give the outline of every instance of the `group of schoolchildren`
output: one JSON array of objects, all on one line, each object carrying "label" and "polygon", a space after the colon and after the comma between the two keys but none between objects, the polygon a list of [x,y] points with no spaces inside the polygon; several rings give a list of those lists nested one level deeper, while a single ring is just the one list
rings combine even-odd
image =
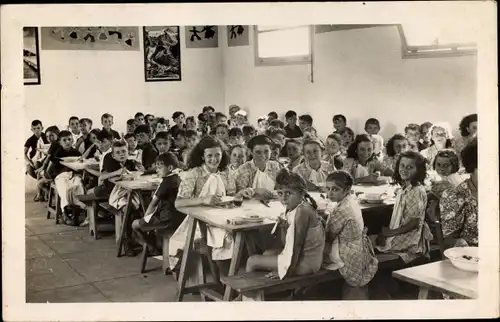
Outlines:
[{"label": "group of schoolchildren", "polygon": [[[284,278],[288,276],[315,273],[322,267],[338,270],[345,279],[343,299],[368,299],[367,286],[379,270],[376,252],[397,254],[403,267],[417,264],[429,257],[432,234],[425,220],[428,201],[438,202],[444,236],[450,246],[463,245],[477,246],[477,114],[465,116],[459,126],[462,138],[453,139],[449,125],[441,123],[408,124],[403,133],[393,135],[384,146],[379,120],[371,118],[366,121],[365,133],[357,135],[348,127],[346,117],[338,114],[333,117],[334,132],[323,142],[318,136],[311,116],[289,111],[285,114],[286,126],[274,111],[259,118],[256,127],[249,124],[246,112],[234,104],[229,109],[229,117],[207,105],[196,118],[177,111],[171,116],[175,124],[172,128],[166,119],[138,113],[127,122],[127,134],[121,135],[112,129],[113,117],[107,113],[101,117],[102,129],[92,129],[91,119],[70,117],[69,129],[60,131],[56,126],[49,126],[44,133],[42,123],[37,120],[32,122],[33,135],[25,144],[27,172],[39,181],[40,187],[53,180],[61,201],[65,223],[75,225],[75,218],[84,206],[74,197],[86,192],[110,198],[110,204],[120,210],[128,203],[125,194],[108,179],[115,177],[127,178],[136,170],[158,174],[163,180],[151,197],[144,215],[137,217],[127,235],[125,250],[128,256],[135,256],[134,242],[147,243],[151,254],[158,254],[160,249],[150,231],[167,226],[176,230],[169,242],[170,265],[173,270],[178,269],[188,230],[187,216],[176,209],[197,206],[221,206],[223,196],[232,196],[239,199],[281,200],[285,210],[279,217],[272,235],[256,232],[248,233],[245,239],[249,248],[254,250],[247,260],[246,271],[265,270],[270,272],[269,277]],[[352,193],[352,186],[359,183],[378,184],[387,177],[398,187],[390,224],[372,239],[368,237],[357,198]],[[210,225],[207,244],[198,246],[206,249],[223,274],[227,274],[234,244],[232,233]],[[101,174],[96,184],[82,182],[81,176],[61,165],[61,157],[76,156],[99,159]],[[310,190],[325,193],[331,202],[321,216],[314,198],[309,195]],[[36,147],[51,144],[46,157],[40,155]],[[135,209],[140,209],[136,196],[131,200]],[[195,238],[199,244],[201,233],[197,227]],[[41,192],[34,198],[41,201],[44,197]]]}]

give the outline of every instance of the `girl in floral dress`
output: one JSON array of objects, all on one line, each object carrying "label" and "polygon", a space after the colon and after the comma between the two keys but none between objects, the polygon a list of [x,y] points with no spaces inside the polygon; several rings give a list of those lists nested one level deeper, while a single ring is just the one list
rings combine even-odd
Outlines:
[{"label": "girl in floral dress", "polygon": [[329,173],[333,172],[335,169],[332,164],[326,161],[322,161],[321,157],[322,151],[320,143],[314,140],[306,140],[303,145],[304,162],[294,168],[292,172],[299,174],[305,181],[309,191],[315,190],[316,191],[320,191],[324,189],[326,185],[326,179]]}]

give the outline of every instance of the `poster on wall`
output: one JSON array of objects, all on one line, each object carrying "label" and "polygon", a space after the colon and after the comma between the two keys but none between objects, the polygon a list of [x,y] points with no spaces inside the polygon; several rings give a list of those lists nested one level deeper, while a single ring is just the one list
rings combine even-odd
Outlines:
[{"label": "poster on wall", "polygon": [[181,81],[181,58],[180,41],[179,26],[143,26],[145,77],[145,81]]},{"label": "poster on wall", "polygon": [[228,47],[244,46],[248,46],[249,44],[249,26],[247,25],[228,25],[227,28],[227,37]]},{"label": "poster on wall", "polygon": [[207,25],[205,26],[186,26],[185,28],[186,48],[218,48],[218,26],[212,25]]},{"label": "poster on wall", "polygon": [[23,27],[23,65],[24,85],[37,85],[41,84],[40,68],[39,47],[38,27]]},{"label": "poster on wall", "polygon": [[109,51],[113,50],[136,51],[140,50],[139,41],[139,27],[41,27],[42,50],[100,50]]}]

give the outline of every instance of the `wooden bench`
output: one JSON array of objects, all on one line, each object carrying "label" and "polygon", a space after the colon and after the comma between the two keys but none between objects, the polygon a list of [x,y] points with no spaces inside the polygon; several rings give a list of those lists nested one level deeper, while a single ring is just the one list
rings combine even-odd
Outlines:
[{"label": "wooden bench", "polygon": [[115,220],[115,238],[117,243],[118,243],[121,232],[122,220],[121,212],[112,206],[106,201],[105,202],[99,203],[99,208],[103,210],[107,213],[114,216]]},{"label": "wooden bench", "polygon": [[[162,265],[163,273],[167,275],[167,274],[171,273],[169,265],[169,253],[168,249],[169,245],[169,240],[173,233],[175,232],[170,229],[167,228],[163,229],[155,229],[156,233],[162,238],[162,251],[163,263]],[[146,244],[144,244],[143,247],[140,272],[144,273],[146,270],[148,255],[148,248]]]},{"label": "wooden bench", "polygon": [[89,223],[89,235],[95,239],[99,239],[100,237],[98,229],[97,218],[98,211],[101,204],[107,203],[108,198],[98,197],[91,193],[92,194],[81,195],[77,196],[77,199],[86,205],[86,210],[87,216]]},{"label": "wooden bench", "polygon": [[59,224],[62,216],[62,211],[60,203],[60,199],[56,189],[55,183],[54,182],[50,182],[48,193],[47,204],[47,214],[46,218],[49,219],[51,218],[51,214],[54,214],[56,222],[56,224]]}]

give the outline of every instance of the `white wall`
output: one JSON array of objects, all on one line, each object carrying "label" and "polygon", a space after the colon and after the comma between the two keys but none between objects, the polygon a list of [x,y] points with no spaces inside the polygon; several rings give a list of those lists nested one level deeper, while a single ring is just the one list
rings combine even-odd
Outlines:
[{"label": "white wall", "polygon": [[77,51],[41,50],[40,56],[41,74],[41,85],[25,86],[25,100],[27,132],[32,119],[41,119],[45,127],[51,125],[66,126],[70,116],[89,117],[95,122],[94,127],[100,127],[100,116],[106,111],[114,116],[115,128],[119,131],[126,131],[126,121],[139,111],[169,118],[175,110],[184,110],[188,115],[199,114],[203,106],[210,105],[222,109],[224,105],[223,88],[223,76],[221,48],[185,49],[184,27],[180,27],[181,35],[181,49],[182,81],[154,82],[145,82],[144,69],[144,59],[142,47],[142,27],[140,28],[141,51]]},{"label": "white wall", "polygon": [[254,67],[253,31],[250,35],[250,47],[224,47],[225,100],[226,105],[235,103],[247,109],[252,120],[273,110],[282,115],[289,109],[295,110],[298,114],[307,113],[311,114],[319,134],[325,136],[332,131],[332,115],[339,113],[348,117],[348,124],[356,132],[362,131],[367,117],[377,117],[382,125],[381,134],[386,138],[397,131],[402,131],[407,123],[447,121],[456,129],[462,116],[476,111],[476,56],[445,58],[402,59],[400,38],[396,27],[377,27],[315,34],[314,83],[310,82],[310,65]]}]

